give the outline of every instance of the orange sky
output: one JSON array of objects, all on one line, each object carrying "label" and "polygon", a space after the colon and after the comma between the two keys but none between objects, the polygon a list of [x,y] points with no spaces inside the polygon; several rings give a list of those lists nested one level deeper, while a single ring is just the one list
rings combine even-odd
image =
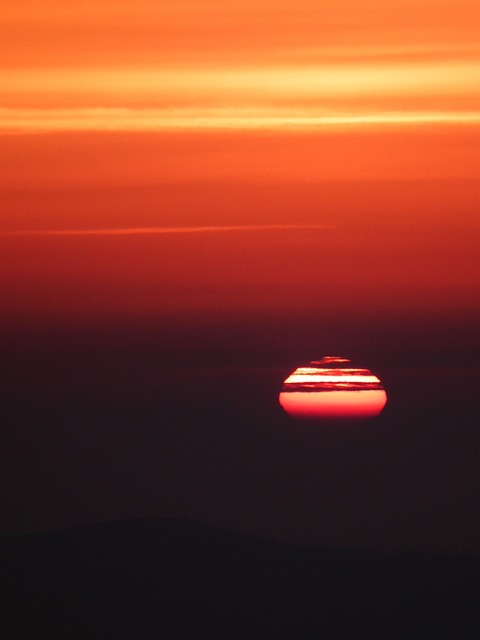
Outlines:
[{"label": "orange sky", "polygon": [[357,3],[352,1],[318,3],[312,0],[284,1],[272,8],[271,1],[223,2],[216,1],[167,3],[142,0],[138,2],[40,2],[34,0],[5,6],[0,23],[2,107],[0,125],[3,130],[60,129],[148,129],[239,127],[333,126],[332,122],[374,123],[390,120],[401,122],[442,119],[479,122],[479,86],[475,79],[480,74],[480,10],[475,0],[438,2],[431,0]]},{"label": "orange sky", "polygon": [[[98,2],[25,1],[4,7],[0,19],[0,196],[0,294],[8,314],[117,312],[155,314],[224,309],[320,309],[325,298],[331,309],[358,310],[370,305],[386,309],[456,309],[463,314],[478,309],[478,213],[480,164],[480,6],[476,0],[369,2],[268,1]],[[4,235],[9,231],[223,226],[260,225],[262,229],[239,232],[129,236],[58,236]],[[319,230],[264,229],[270,225],[315,225]]]}]

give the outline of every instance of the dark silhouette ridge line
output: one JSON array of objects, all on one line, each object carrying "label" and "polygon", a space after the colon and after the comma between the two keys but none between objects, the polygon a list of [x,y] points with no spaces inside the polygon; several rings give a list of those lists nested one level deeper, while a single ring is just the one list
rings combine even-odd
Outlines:
[{"label": "dark silhouette ridge line", "polygon": [[394,638],[441,637],[474,637],[466,633],[480,629],[478,598],[480,579],[480,558],[403,553],[389,554],[373,552],[295,546],[227,531],[180,519],[156,519],[151,518],[94,524],[42,534],[9,535],[0,537],[0,591],[5,614],[0,620],[0,637],[28,640],[40,637],[89,640],[112,638],[211,638],[284,637],[286,631],[292,637],[358,638],[364,631],[369,637]]},{"label": "dark silhouette ridge line", "polygon": [[185,517],[152,517],[124,518],[69,526],[38,532],[0,533],[0,549],[2,544],[35,542],[49,539],[53,540],[98,535],[110,535],[116,532],[142,535],[144,533],[187,534],[191,536],[197,535],[228,539],[234,542],[275,547],[281,549],[288,549],[293,552],[328,553],[352,556],[371,556],[375,558],[387,558],[391,556],[418,558],[444,559],[467,558],[480,564],[480,553],[468,550],[421,550],[409,547],[376,549],[368,547],[325,546],[309,543],[286,542],[265,536],[242,532],[223,526],[213,525]]}]

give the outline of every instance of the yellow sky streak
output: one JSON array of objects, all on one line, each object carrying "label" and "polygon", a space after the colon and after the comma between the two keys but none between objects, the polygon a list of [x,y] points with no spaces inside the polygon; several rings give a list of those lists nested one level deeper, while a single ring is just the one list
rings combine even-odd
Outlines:
[{"label": "yellow sky streak", "polygon": [[131,109],[127,108],[65,109],[0,109],[0,133],[21,133],[79,131],[129,131],[133,132],[152,131],[207,130],[320,130],[329,128],[410,125],[432,125],[453,124],[480,125],[480,111],[449,111],[441,112],[421,111],[321,113],[319,108],[289,110],[272,105],[272,108],[226,109]]},{"label": "yellow sky streak", "polygon": [[[480,86],[471,80],[480,76],[480,59],[432,61],[412,64],[399,63],[303,65],[250,68],[86,68],[82,69],[4,70],[0,72],[0,99],[5,106],[0,111],[0,131],[4,133],[46,131],[137,131],[211,129],[247,130],[320,129],[324,127],[459,123],[478,124],[480,111],[470,110],[480,96]],[[371,109],[359,107],[365,99],[372,105]],[[390,106],[381,110],[381,104]]]},{"label": "yellow sky streak", "polygon": [[66,97],[87,98],[92,95],[118,97],[128,102],[134,99],[176,99],[191,103],[203,98],[220,100],[224,104],[232,100],[296,99],[327,96],[415,95],[458,94],[474,95],[479,93],[479,86],[472,79],[480,77],[480,59],[457,60],[418,62],[414,64],[396,63],[373,64],[276,66],[260,68],[168,68],[164,69],[132,68],[37,69],[33,70],[9,69],[0,71],[0,95],[17,95],[26,99],[32,95],[41,98],[53,93]]}]

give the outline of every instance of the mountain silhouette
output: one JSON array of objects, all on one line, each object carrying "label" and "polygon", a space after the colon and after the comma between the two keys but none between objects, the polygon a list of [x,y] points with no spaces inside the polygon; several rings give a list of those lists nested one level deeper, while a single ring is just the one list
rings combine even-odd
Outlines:
[{"label": "mountain silhouette", "polygon": [[480,583],[480,558],[476,556],[409,553],[382,553],[294,546],[225,531],[179,519],[143,519],[91,525],[63,531],[32,535],[2,536],[0,542],[2,604],[1,637],[21,640],[45,637],[50,639],[165,638],[259,638],[285,636],[304,638],[356,638],[361,636],[391,638],[467,637],[480,631],[479,587]]}]

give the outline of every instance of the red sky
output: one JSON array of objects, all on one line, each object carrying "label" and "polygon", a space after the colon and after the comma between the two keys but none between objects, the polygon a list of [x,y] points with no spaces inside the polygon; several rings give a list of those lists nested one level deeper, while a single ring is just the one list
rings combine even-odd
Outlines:
[{"label": "red sky", "polygon": [[[477,1],[341,2],[286,1],[276,5],[262,0],[235,2],[65,2],[30,0],[4,7],[0,21],[0,136],[0,248],[0,294],[7,317],[122,313],[148,315],[231,312],[318,310],[358,312],[368,307],[390,312],[403,308],[418,314],[446,309],[461,314],[478,311],[478,213],[480,166],[480,9]],[[173,234],[49,236],[49,230],[227,226],[260,225],[259,230]],[[318,229],[265,229],[270,225],[319,225]],[[23,233],[41,229],[43,236]]]}]

